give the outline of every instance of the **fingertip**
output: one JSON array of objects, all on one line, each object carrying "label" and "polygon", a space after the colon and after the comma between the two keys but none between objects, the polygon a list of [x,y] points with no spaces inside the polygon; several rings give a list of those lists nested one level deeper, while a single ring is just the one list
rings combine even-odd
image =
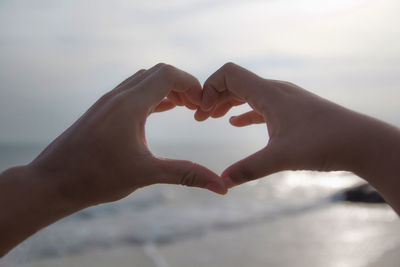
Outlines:
[{"label": "fingertip", "polygon": [[196,110],[198,108],[198,104],[199,104],[201,103],[196,103],[189,98],[189,97],[184,94],[180,94],[180,97],[183,103],[188,109],[192,110]]},{"label": "fingertip", "polygon": [[202,102],[202,91],[201,86],[199,83],[197,87],[193,87],[188,90],[184,93],[185,98],[191,103],[197,106],[200,106]]},{"label": "fingertip", "polygon": [[237,185],[237,183],[235,183],[229,175],[228,172],[228,170],[225,170],[221,176],[222,179],[224,183],[226,188],[229,189]]},{"label": "fingertip", "polygon": [[159,103],[154,109],[153,112],[162,112],[170,110],[176,107],[176,106],[173,102],[168,99],[165,99]]},{"label": "fingertip", "polygon": [[199,122],[203,121],[201,116],[199,114],[198,109],[194,114],[194,119]]},{"label": "fingertip", "polygon": [[228,191],[223,180],[222,181],[221,177],[212,171],[200,165],[194,165],[197,174],[198,175],[194,176],[198,178],[197,183],[196,183],[191,186],[194,186],[204,188],[213,192],[221,195],[225,195]]},{"label": "fingertip", "polygon": [[210,182],[204,187],[208,190],[218,194],[223,195],[227,194],[228,191],[225,185],[220,184],[215,182]]},{"label": "fingertip", "polygon": [[194,115],[195,120],[200,121],[198,122],[205,121],[208,117],[209,119],[210,114],[207,112],[202,111],[201,108],[198,108]]},{"label": "fingertip", "polygon": [[228,189],[232,188],[237,185],[237,184],[233,182],[233,180],[229,177],[227,177],[223,179],[225,185]]},{"label": "fingertip", "polygon": [[237,127],[241,127],[244,126],[240,124],[238,120],[238,116],[233,116],[229,119],[229,123],[233,126]]},{"label": "fingertip", "polygon": [[219,93],[211,86],[206,82],[206,83],[203,88],[202,93],[202,97],[200,107],[202,110],[206,112],[212,110],[215,105],[217,102],[219,95]]}]

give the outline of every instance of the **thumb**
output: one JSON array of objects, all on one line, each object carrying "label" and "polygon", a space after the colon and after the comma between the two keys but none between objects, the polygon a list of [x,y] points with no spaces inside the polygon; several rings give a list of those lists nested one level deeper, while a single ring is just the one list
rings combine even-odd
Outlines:
[{"label": "thumb", "polygon": [[229,188],[236,186],[243,183],[263,177],[282,170],[283,162],[282,155],[275,151],[271,146],[268,146],[263,149],[235,163],[229,167],[223,172],[221,176],[226,186]]},{"label": "thumb", "polygon": [[188,161],[182,160],[162,159],[158,159],[158,166],[160,166],[160,173],[157,178],[155,182],[157,183],[174,184],[178,184],[193,187],[197,187],[207,189],[213,192],[223,195],[227,193],[227,189],[222,179],[216,174],[210,170],[198,164]]}]

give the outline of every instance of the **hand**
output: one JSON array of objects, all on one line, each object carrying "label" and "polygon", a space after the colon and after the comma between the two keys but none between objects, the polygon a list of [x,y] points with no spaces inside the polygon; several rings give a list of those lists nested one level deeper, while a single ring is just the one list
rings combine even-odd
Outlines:
[{"label": "hand", "polygon": [[247,70],[229,62],[212,75],[204,84],[201,107],[196,111],[195,118],[200,121],[205,120],[210,116],[216,118],[225,115],[232,106],[239,105],[247,102],[253,110],[247,113],[230,118],[230,123],[234,126],[240,127],[258,123],[267,123],[269,138],[267,146],[254,154],[234,164],[225,170],[222,175],[226,185],[230,187],[283,170],[313,170],[320,171],[347,170],[357,172],[361,172],[362,167],[369,162],[363,157],[368,139],[367,134],[370,130],[370,118],[346,109],[313,94],[291,83],[280,81],[264,79]]},{"label": "hand", "polygon": [[145,135],[145,126],[146,118],[153,112],[165,111],[172,108],[177,104],[196,109],[201,101],[201,86],[196,78],[171,66],[163,64],[159,64],[148,70],[141,70],[123,82],[96,102],[85,114],[42,152],[30,165],[40,177],[51,177],[55,183],[59,184],[60,192],[70,199],[84,203],[88,205],[117,200],[144,186],[159,183],[179,184],[205,188],[224,195],[227,191],[222,181],[216,174],[206,168],[188,161],[163,159],[156,157],[150,152],[146,144]]}]

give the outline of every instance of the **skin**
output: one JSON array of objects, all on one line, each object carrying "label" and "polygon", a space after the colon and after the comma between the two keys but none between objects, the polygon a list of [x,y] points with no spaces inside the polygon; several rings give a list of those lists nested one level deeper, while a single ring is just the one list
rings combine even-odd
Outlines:
[{"label": "skin", "polygon": [[230,122],[233,126],[241,127],[257,123],[266,123],[269,137],[266,147],[229,167],[222,173],[222,177],[228,187],[233,187],[251,180],[257,179],[284,170],[303,170],[326,171],[344,170],[352,172],[365,179],[376,188],[396,211],[400,214],[400,196],[398,192],[400,187],[400,129],[375,119],[350,110],[331,102],[288,82],[265,79],[233,63],[227,63],[207,79],[203,87],[202,104],[195,114],[195,118],[200,121],[204,120],[211,116],[215,118],[222,117],[234,106],[248,103],[253,110],[244,114],[230,118]]},{"label": "skin", "polygon": [[64,217],[84,208],[102,203],[119,200],[141,187],[159,183],[177,184],[205,188],[217,193],[225,194],[227,190],[219,176],[203,166],[187,161],[158,158],[151,153],[146,144],[144,129],[147,117],[153,112],[167,111],[179,104],[195,110],[201,102],[202,88],[197,79],[187,73],[165,64],[159,64],[148,70],[140,70],[101,98],[77,121],[56,139],[30,164],[9,169],[0,175],[0,256],[5,255],[9,250],[40,229]]},{"label": "skin", "polygon": [[[315,95],[291,83],[264,79],[247,70],[229,62],[212,75],[205,83],[202,89],[197,79],[190,75],[169,65],[159,64],[148,70],[140,70],[101,98],[76,122],[53,142],[30,164],[9,169],[0,175],[0,237],[0,255],[4,255],[12,248],[37,231],[63,217],[90,206],[121,199],[139,188],[158,183],[179,184],[204,188],[220,194],[226,194],[226,187],[231,187],[284,170],[310,170],[323,171],[342,170],[351,171],[365,179],[377,189],[399,214],[400,210],[399,178],[400,168],[400,131],[396,127],[347,109]],[[144,131],[146,119],[152,112],[166,111],[178,105],[183,105],[191,109],[196,109],[195,118],[200,121],[210,117],[218,118],[226,114],[232,106],[248,103],[254,110],[230,119],[231,124],[238,127],[259,123],[267,123],[269,139],[266,147],[229,167],[222,174],[222,179],[211,171],[192,162],[157,158],[147,148]]]}]

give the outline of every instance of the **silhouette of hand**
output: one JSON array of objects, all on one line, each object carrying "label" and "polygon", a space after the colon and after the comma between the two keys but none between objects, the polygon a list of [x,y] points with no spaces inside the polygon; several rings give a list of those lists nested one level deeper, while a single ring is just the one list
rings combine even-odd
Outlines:
[{"label": "silhouette of hand", "polygon": [[226,194],[226,189],[220,177],[208,169],[197,164],[188,161],[157,158],[150,152],[146,144],[144,129],[147,117],[153,112],[165,111],[172,108],[177,104],[196,109],[201,101],[201,86],[197,79],[187,73],[166,64],[158,64],[150,69],[138,71],[100,99],[76,122],[53,142],[30,164],[30,168],[39,173],[38,177],[45,179],[52,179],[56,182],[60,192],[68,198],[78,202],[82,202],[86,206],[120,199],[141,187],[158,183],[178,184],[205,188],[221,194]]},{"label": "silhouette of hand", "polygon": [[200,121],[205,120],[210,116],[216,118],[225,115],[233,106],[240,105],[247,102],[253,110],[244,114],[232,117],[229,122],[234,126],[240,127],[258,123],[267,123],[269,138],[267,146],[254,154],[234,164],[225,170],[222,175],[226,185],[230,187],[283,170],[315,170],[319,171],[346,170],[357,172],[363,164],[360,158],[360,150],[366,145],[362,137],[368,130],[369,125],[361,114],[356,113],[324,99],[288,82],[264,79],[245,69],[232,63],[227,63],[207,79],[203,87],[203,93],[201,106],[195,114],[195,118]]}]

